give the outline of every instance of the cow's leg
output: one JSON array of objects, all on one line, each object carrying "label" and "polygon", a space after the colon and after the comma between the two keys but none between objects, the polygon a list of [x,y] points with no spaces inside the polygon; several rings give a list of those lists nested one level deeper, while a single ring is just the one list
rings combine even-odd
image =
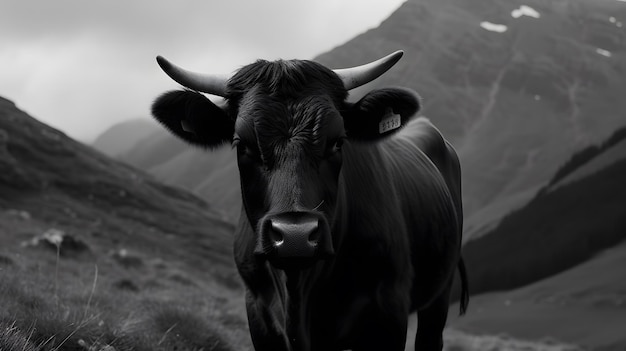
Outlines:
[{"label": "cow's leg", "polygon": [[254,348],[257,351],[283,351],[281,350],[287,351],[286,341],[283,333],[281,334],[277,329],[276,331],[275,322],[271,314],[261,301],[252,298],[250,292],[246,292],[246,305],[249,329]]},{"label": "cow's leg", "polygon": [[442,335],[446,322],[448,314],[450,296],[451,282],[446,289],[429,305],[423,309],[418,311],[418,327],[415,342],[415,350],[424,351],[439,351],[443,349],[443,339]]},{"label": "cow's leg", "polygon": [[364,309],[363,313],[359,316],[359,324],[356,330],[357,338],[352,351],[377,351],[381,350],[398,351],[402,351],[405,349],[407,325],[408,321],[408,303],[404,302],[406,299],[396,294],[392,294],[384,297],[384,306],[379,306],[372,304]]}]

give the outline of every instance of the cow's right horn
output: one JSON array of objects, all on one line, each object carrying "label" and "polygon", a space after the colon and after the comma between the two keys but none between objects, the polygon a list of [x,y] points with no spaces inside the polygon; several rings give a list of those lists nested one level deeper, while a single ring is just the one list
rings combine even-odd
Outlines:
[{"label": "cow's right horn", "polygon": [[359,66],[349,68],[332,70],[342,79],[345,89],[350,90],[363,85],[372,81],[380,76],[396,64],[403,55],[402,49],[395,52],[375,61]]},{"label": "cow's right horn", "polygon": [[220,96],[225,97],[226,84],[230,77],[229,75],[219,74],[204,74],[188,71],[170,62],[161,56],[157,56],[157,62],[164,72],[175,81],[184,86],[193,90]]}]

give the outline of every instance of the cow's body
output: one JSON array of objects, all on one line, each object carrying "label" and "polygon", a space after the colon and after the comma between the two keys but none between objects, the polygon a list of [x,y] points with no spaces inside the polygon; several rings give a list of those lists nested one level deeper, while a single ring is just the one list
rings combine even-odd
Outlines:
[{"label": "cow's body", "polygon": [[[335,258],[327,260],[312,272],[304,271],[297,279],[306,283],[283,286],[283,272],[275,270],[265,262],[256,262],[253,254],[254,234],[243,212],[236,235],[235,254],[242,277],[248,287],[247,300],[250,325],[258,349],[282,350],[290,338],[297,344],[311,344],[311,350],[335,350],[367,348],[393,350],[403,348],[408,314],[412,310],[429,311],[428,307],[448,309],[447,293],[459,255],[462,223],[459,164],[455,153],[428,120],[416,119],[395,135],[379,144],[352,144],[344,149],[344,163],[335,224],[331,232],[345,232],[343,243]],[[307,349],[302,345],[292,349]],[[307,303],[296,303],[300,299]]]},{"label": "cow's body", "polygon": [[[447,319],[450,290],[456,266],[460,269],[463,289],[462,312],[468,302],[465,271],[460,255],[462,218],[460,170],[456,152],[428,120],[412,118],[420,106],[416,94],[404,89],[382,89],[373,91],[354,104],[346,102],[347,90],[373,78],[345,76],[346,70],[333,71],[310,61],[260,61],[243,68],[226,82],[221,83],[180,69],[162,60],[161,65],[176,81],[227,97],[227,107],[217,107],[198,93],[187,91],[170,92],[159,98],[153,107],[154,116],[175,134],[191,143],[212,147],[230,141],[237,149],[242,190],[243,208],[234,243],[235,261],[246,286],[246,300],[250,330],[255,348],[260,351],[404,350],[408,313],[417,309],[419,321],[416,343],[418,350],[441,350],[442,331]],[[366,66],[365,71],[385,72],[375,68],[392,55]]]}]

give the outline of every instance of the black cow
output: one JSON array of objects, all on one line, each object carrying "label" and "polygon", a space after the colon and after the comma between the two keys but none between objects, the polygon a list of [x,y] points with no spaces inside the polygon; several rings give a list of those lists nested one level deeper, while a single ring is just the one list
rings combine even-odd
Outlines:
[{"label": "black cow", "polygon": [[[205,75],[186,71],[158,56],[158,63],[169,76],[191,90],[167,92],[156,100],[152,108],[153,115],[174,134],[192,144],[212,148],[228,142],[236,147],[241,183],[243,206],[234,244],[235,261],[246,287],[246,300],[250,332],[256,350],[404,350],[409,312],[417,310],[419,323],[415,347],[420,350],[440,350],[455,267],[459,267],[462,284],[461,314],[465,310],[468,299],[466,273],[460,254],[462,222],[460,167],[455,151],[427,119],[413,117],[419,108],[419,99],[413,91],[397,88],[373,90],[355,103],[346,102],[347,91],[377,78],[396,63],[402,55],[400,51],[366,65],[334,71],[312,61],[298,60],[268,62],[261,60],[241,68],[231,77]],[[217,107],[199,91],[225,97],[225,105]]]}]

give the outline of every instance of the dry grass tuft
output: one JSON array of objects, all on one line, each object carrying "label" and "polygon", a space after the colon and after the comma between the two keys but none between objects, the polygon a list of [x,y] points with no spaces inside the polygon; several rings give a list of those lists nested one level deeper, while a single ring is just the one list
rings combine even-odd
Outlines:
[{"label": "dry grass tuft", "polygon": [[14,324],[7,324],[0,322],[0,350],[15,351],[36,351],[37,349],[32,342],[31,338],[31,334],[27,334],[18,329]]}]

